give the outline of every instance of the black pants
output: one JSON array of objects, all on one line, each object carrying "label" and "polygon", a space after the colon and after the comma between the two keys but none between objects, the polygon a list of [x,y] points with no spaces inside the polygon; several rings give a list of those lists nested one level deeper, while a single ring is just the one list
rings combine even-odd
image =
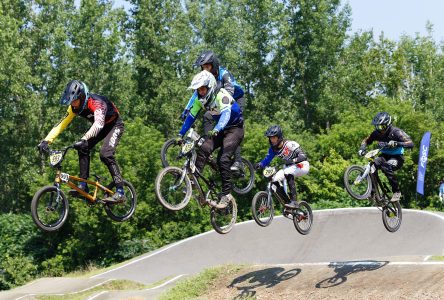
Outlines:
[{"label": "black pants", "polygon": [[100,159],[108,168],[116,187],[123,187],[121,173],[114,155],[115,155],[116,148],[124,131],[124,122],[119,118],[113,122],[104,126],[97,136],[88,140],[88,149],[83,151],[78,151],[79,157],[80,173],[80,177],[86,179],[89,177],[90,161],[90,151],[96,144],[102,140],[105,140],[100,150]]},{"label": "black pants", "polygon": [[227,195],[232,191],[231,174],[230,168],[232,164],[232,158],[235,151],[244,138],[244,131],[243,127],[233,127],[221,131],[216,137],[208,138],[202,145],[198,152],[196,162],[196,166],[200,172],[201,172],[206,161],[210,154],[216,149],[220,147],[221,148],[217,160],[221,175],[222,181],[222,194]]},{"label": "black pants", "polygon": [[[214,127],[214,120],[211,114],[207,111],[204,115],[203,125],[204,127],[204,131],[205,135],[207,135],[209,131],[213,129]],[[234,161],[241,163],[242,162],[241,157],[241,146],[239,145],[235,151],[234,154]],[[246,98],[242,97],[236,100],[236,101],[240,107],[242,112],[244,111],[245,101],[245,99]]]},{"label": "black pants", "polygon": [[287,181],[289,189],[289,195],[290,201],[295,201],[296,199],[297,192],[296,191],[295,179],[294,175],[290,174],[286,174],[285,177]]},{"label": "black pants", "polygon": [[402,155],[382,155],[377,157],[374,161],[376,168],[381,170],[386,176],[392,188],[393,193],[400,191],[398,182],[394,172],[402,167],[403,163],[404,163],[404,159]]}]

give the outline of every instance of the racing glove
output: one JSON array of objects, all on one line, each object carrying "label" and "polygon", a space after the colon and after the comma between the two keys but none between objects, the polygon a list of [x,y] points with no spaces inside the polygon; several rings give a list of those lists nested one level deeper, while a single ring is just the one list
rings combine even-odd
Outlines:
[{"label": "racing glove", "polygon": [[37,146],[38,149],[41,154],[48,153],[49,151],[49,146],[48,141],[44,140],[40,142]]}]

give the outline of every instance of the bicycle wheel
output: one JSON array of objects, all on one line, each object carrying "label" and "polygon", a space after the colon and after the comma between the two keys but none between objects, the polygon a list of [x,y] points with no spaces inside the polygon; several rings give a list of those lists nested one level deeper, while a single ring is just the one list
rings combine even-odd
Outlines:
[{"label": "bicycle wheel", "polygon": [[161,158],[162,164],[164,168],[169,166],[172,165],[179,166],[183,166],[184,163],[186,158],[184,157],[180,159],[178,159],[178,157],[181,151],[181,145],[176,142],[176,139],[173,138],[166,141],[163,145],[161,149]]},{"label": "bicycle wheel", "polygon": [[310,232],[313,221],[313,217],[312,210],[310,206],[307,202],[303,201],[299,202],[299,206],[300,207],[293,212],[293,222],[296,229],[299,233],[305,235],[309,233]]},{"label": "bicycle wheel", "polygon": [[69,204],[65,194],[54,186],[45,186],[35,193],[31,203],[31,212],[32,218],[36,225],[42,230],[48,232],[52,232],[61,228],[67,219],[69,208]]},{"label": "bicycle wheel", "polygon": [[185,176],[183,181],[181,183],[180,181],[183,171],[182,169],[173,166],[169,166],[161,170],[157,176],[155,182],[155,190],[157,197],[161,204],[161,205],[170,210],[177,211],[183,209],[187,205],[191,198],[192,190],[191,183],[187,175]]},{"label": "bicycle wheel", "polygon": [[266,227],[272,222],[274,214],[273,201],[269,202],[268,197],[268,193],[264,191],[259,191],[253,198],[251,208],[253,217],[256,222],[259,226]]},{"label": "bicycle wheel", "polygon": [[[132,217],[135,211],[137,202],[137,198],[135,190],[131,183],[125,180],[123,180],[124,193],[126,197],[126,201],[119,203],[108,203],[110,202],[105,203],[105,211],[110,218],[115,221],[120,222],[125,221]],[[115,189],[115,183],[113,182],[107,187],[110,189]]]},{"label": "bicycle wheel", "polygon": [[233,191],[237,193],[238,194],[245,194],[249,192],[253,187],[255,178],[255,171],[253,166],[251,162],[244,158],[242,158],[243,168],[242,170],[235,172],[233,172],[232,181],[233,179]]},{"label": "bicycle wheel", "polygon": [[383,207],[382,212],[382,217],[383,223],[386,229],[390,232],[394,232],[398,230],[400,228],[402,220],[402,209],[400,204],[398,200],[397,202],[389,202]]},{"label": "bicycle wheel", "polygon": [[231,200],[227,207],[223,209],[218,209],[212,206],[210,219],[212,225],[216,232],[223,234],[230,232],[234,225],[236,221],[237,215],[237,205],[235,200]]},{"label": "bicycle wheel", "polygon": [[352,165],[345,170],[344,177],[344,181],[345,187],[347,191],[352,197],[356,199],[361,200],[367,199],[370,195],[371,191],[371,182],[370,175],[358,182],[356,180],[363,174],[365,170],[362,166]]}]

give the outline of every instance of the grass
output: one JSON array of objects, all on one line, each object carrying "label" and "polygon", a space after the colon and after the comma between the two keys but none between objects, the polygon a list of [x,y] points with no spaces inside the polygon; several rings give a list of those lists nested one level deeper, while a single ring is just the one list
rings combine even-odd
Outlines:
[{"label": "grass", "polygon": [[203,295],[210,290],[216,281],[220,278],[226,276],[231,276],[246,267],[243,265],[225,265],[221,266],[207,269],[202,272],[194,277],[188,278],[180,282],[172,288],[165,293],[161,295],[158,299],[163,300],[175,300],[190,299],[199,297]]},{"label": "grass", "polygon": [[444,261],[444,256],[433,256],[428,260],[431,261]]}]

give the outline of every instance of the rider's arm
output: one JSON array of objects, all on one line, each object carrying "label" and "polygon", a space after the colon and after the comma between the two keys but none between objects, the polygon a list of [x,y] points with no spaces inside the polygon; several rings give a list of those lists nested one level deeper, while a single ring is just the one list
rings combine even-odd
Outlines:
[{"label": "rider's arm", "polygon": [[71,106],[69,106],[66,114],[64,118],[51,130],[45,138],[44,140],[50,142],[48,143],[52,143],[59,134],[70,124],[73,119],[75,115],[75,114],[72,110]]},{"label": "rider's arm", "polygon": [[377,131],[373,131],[370,135],[365,138],[361,143],[360,149],[364,149],[365,150],[367,145],[369,145],[373,143],[374,141],[378,141],[378,137],[379,135]]},{"label": "rider's arm", "polygon": [[397,145],[402,147],[405,148],[413,148],[414,145],[412,140],[404,131],[399,129],[399,130],[396,131],[396,139]]},{"label": "rider's arm", "polygon": [[223,85],[223,88],[232,96],[234,95],[234,91],[233,78],[231,74],[226,70],[222,69],[221,76],[221,81]]},{"label": "rider's arm", "polygon": [[268,166],[276,155],[277,154],[273,151],[272,147],[270,147],[268,153],[264,159],[260,162],[260,166],[263,167],[264,167]]},{"label": "rider's arm", "polygon": [[194,103],[197,98],[197,91],[194,91],[193,95],[192,95],[187,104],[185,108],[185,110],[190,110],[192,107]]},{"label": "rider's arm", "polygon": [[81,139],[83,140],[87,140],[98,135],[98,134],[103,128],[105,124],[105,119],[107,111],[107,107],[105,102],[91,99],[88,102],[88,108],[92,111],[94,112],[94,122],[90,128],[84,135]]},{"label": "rider's arm", "polygon": [[221,115],[218,122],[215,127],[214,129],[218,131],[219,132],[223,130],[228,123],[230,119],[231,115],[231,110],[233,102],[234,104],[234,99],[226,94],[221,96],[222,98],[223,99],[218,99],[215,101],[219,101],[221,110]]},{"label": "rider's arm", "polygon": [[179,133],[183,137],[190,128],[195,121],[198,114],[202,108],[202,106],[200,102],[196,100],[191,108],[190,112],[185,120]]},{"label": "rider's arm", "polygon": [[297,164],[299,163],[307,160],[307,157],[303,150],[299,147],[295,152],[295,158],[293,160],[294,163]]}]

